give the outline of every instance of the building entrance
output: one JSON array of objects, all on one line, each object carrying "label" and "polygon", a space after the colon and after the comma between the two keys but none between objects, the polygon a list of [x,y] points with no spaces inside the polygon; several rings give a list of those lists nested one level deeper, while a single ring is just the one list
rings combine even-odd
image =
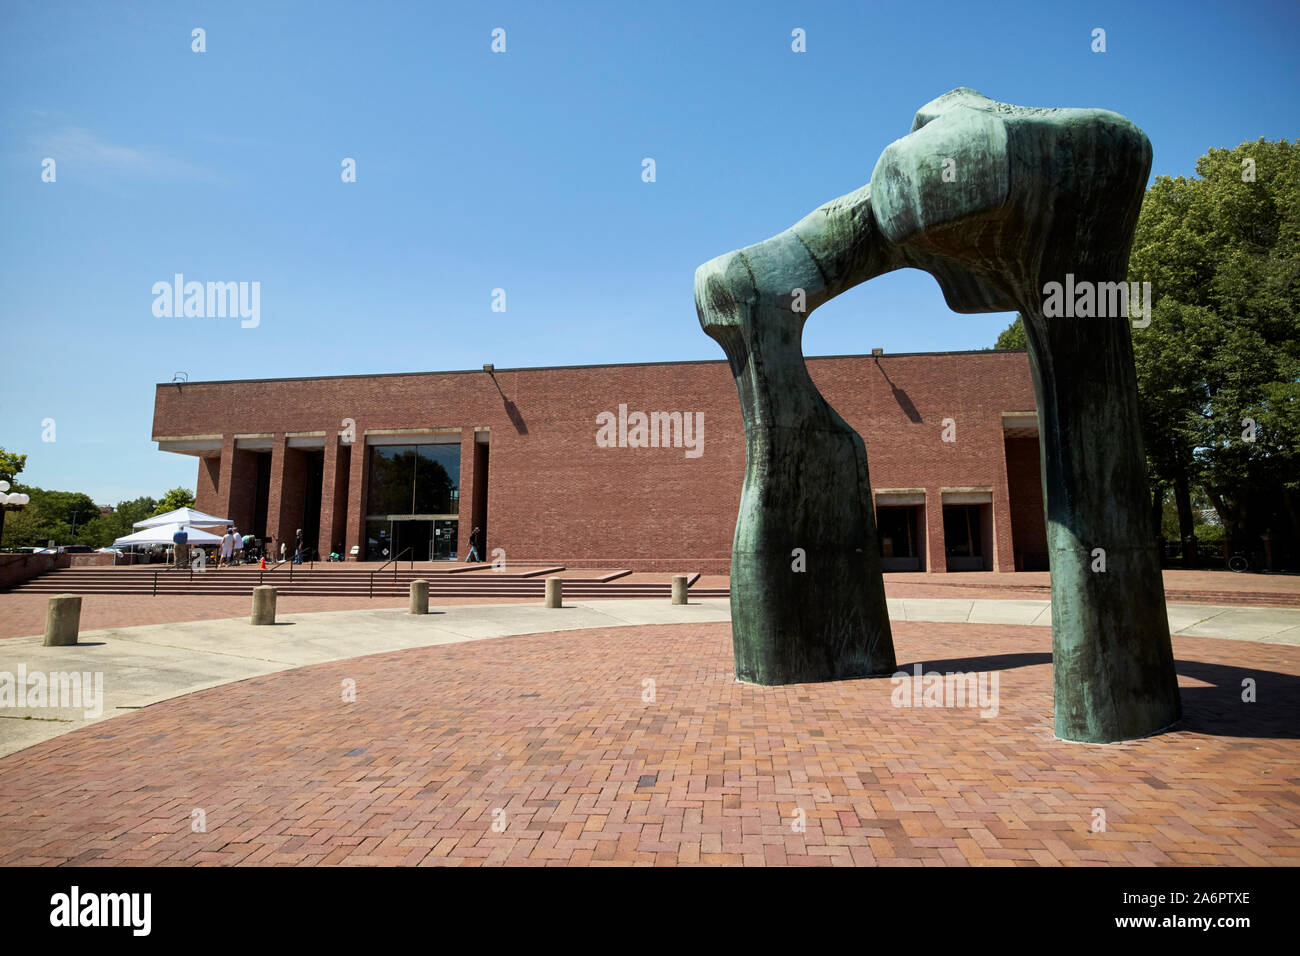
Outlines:
[{"label": "building entrance", "polygon": [[402,560],[414,560],[418,561],[429,560],[433,521],[413,519],[395,519],[390,522],[390,536],[392,556],[403,555]]},{"label": "building entrance", "polygon": [[991,504],[945,504],[942,508],[947,571],[980,571],[991,570],[992,536]]},{"label": "building entrance", "polygon": [[460,443],[442,442],[423,444],[372,445],[369,450],[365,561],[384,561],[401,556],[402,561],[456,560],[459,499]]},{"label": "building entrance", "polygon": [[439,519],[432,522],[434,533],[432,548],[431,560],[457,560],[457,547],[458,520]]},{"label": "building entrance", "polygon": [[876,513],[877,533],[883,571],[924,571],[922,556],[924,549],[924,523],[922,506],[912,505],[908,506],[879,506]]},{"label": "building entrance", "polygon": [[457,519],[434,518],[430,516],[412,516],[390,515],[383,521],[369,521],[367,560],[385,561],[399,557],[404,561],[457,560]]}]

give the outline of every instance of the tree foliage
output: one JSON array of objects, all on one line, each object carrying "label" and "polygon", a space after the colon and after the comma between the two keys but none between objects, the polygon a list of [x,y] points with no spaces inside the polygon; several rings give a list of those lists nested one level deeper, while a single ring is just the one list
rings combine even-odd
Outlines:
[{"label": "tree foliage", "polygon": [[994,346],[995,350],[1025,350],[1028,346],[1021,315],[1017,315],[1016,320],[999,334]]},{"label": "tree foliage", "polygon": [[0,446],[0,479],[6,480],[12,483],[17,475],[24,470],[27,454],[10,453]]},{"label": "tree foliage", "polygon": [[166,492],[162,501],[156,505],[156,509],[151,517],[184,507],[192,507],[195,503],[195,493],[183,487],[177,487]]},{"label": "tree foliage", "polygon": [[82,544],[94,547],[104,547],[133,531],[133,523],[170,509],[193,503],[195,497],[188,489],[180,488],[170,490],[162,503],[148,496],[120,502],[110,513],[102,514],[99,505],[85,493],[43,489],[13,481],[25,466],[26,455],[7,452],[0,447],[0,476],[11,482],[11,491],[27,493],[31,500],[23,509],[6,512],[1,546],[6,549],[46,546],[52,540],[57,545]]},{"label": "tree foliage", "polygon": [[1285,140],[1269,142],[1262,139],[1231,149],[1212,149],[1196,163],[1197,178],[1158,177],[1146,194],[1130,261],[1130,282],[1151,281],[1155,303],[1151,325],[1132,330],[1144,435],[1153,483],[1203,487],[1236,547],[1250,547],[1263,530],[1300,535],[1296,506],[1300,483],[1300,147]]}]

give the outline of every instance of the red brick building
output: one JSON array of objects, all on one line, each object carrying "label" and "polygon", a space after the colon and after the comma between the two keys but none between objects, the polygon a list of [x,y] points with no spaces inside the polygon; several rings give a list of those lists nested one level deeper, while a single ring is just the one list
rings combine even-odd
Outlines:
[{"label": "red brick building", "polygon": [[[336,546],[350,560],[381,560],[412,548],[416,559],[466,557],[471,528],[483,528],[486,559],[502,548],[508,562],[543,560],[575,566],[724,573],[728,565],[745,461],[742,420],[732,377],[725,361],[688,362],[165,384],[157,385],[153,435],[161,450],[194,455],[198,460],[197,508],[231,518],[243,532],[291,542],[298,527],[324,556]],[[1046,548],[1035,407],[1026,353],[984,351],[809,358],[808,370],[826,398],[865,441],[886,570],[1046,569]]]}]

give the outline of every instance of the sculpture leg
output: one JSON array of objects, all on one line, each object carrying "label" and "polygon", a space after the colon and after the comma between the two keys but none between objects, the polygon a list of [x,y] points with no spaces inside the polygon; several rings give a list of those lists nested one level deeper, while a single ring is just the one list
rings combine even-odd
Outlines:
[{"label": "sculpture leg", "polygon": [[[873,174],[875,216],[886,239],[902,247],[909,263],[932,272],[957,311],[1021,310],[1025,323],[1037,399],[1051,573],[1057,735],[1073,741],[1110,742],[1152,734],[1179,719],[1180,705],[1147,487],[1128,319],[1110,306],[1127,273],[1128,258],[1151,162],[1150,142],[1131,121],[1104,110],[1042,110],[997,103],[969,90],[955,90],[918,110],[912,133],[886,148]],[[1092,305],[1044,314],[1051,284],[1095,293]],[[946,180],[940,171],[946,164],[956,174]]]},{"label": "sculpture leg", "polygon": [[1030,312],[1024,314],[1040,424],[1040,447],[1050,555],[1056,735],[1064,739],[1089,742],[1110,742],[1149,735],[1174,723],[1181,714],[1155,531],[1148,498],[1130,335],[1125,318],[1046,319]]},{"label": "sculpture leg", "polygon": [[[865,451],[862,440],[825,401],[807,373],[799,340],[804,319],[791,292],[801,290],[810,309],[853,282],[830,247],[857,261],[862,251],[861,236],[824,227],[844,220],[824,213],[833,203],[780,236],[704,264],[696,275],[696,300],[702,326],[724,347],[737,385],[745,426],[747,463],[731,563],[731,599],[734,654],[738,679],[766,685],[823,681],[892,673],[896,665],[884,594]],[[861,202],[837,209],[870,210],[863,190]]]},{"label": "sculpture leg", "polygon": [[896,666],[879,562],[863,442],[849,427],[821,421],[818,426],[758,428],[747,437],[747,465],[731,565],[731,602],[734,652],[738,679],[766,685],[833,680],[892,673]]}]

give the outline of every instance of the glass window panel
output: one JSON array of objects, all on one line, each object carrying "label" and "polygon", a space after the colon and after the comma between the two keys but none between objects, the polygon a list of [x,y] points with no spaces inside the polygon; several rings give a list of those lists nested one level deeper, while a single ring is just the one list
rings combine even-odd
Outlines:
[{"label": "glass window panel", "polygon": [[418,446],[418,461],[415,466],[414,497],[414,514],[458,514],[458,485],[460,469],[460,444],[431,444]]},{"label": "glass window panel", "polygon": [[417,453],[415,446],[372,446],[370,450],[370,470],[367,497],[367,515],[407,514],[411,512]]}]

